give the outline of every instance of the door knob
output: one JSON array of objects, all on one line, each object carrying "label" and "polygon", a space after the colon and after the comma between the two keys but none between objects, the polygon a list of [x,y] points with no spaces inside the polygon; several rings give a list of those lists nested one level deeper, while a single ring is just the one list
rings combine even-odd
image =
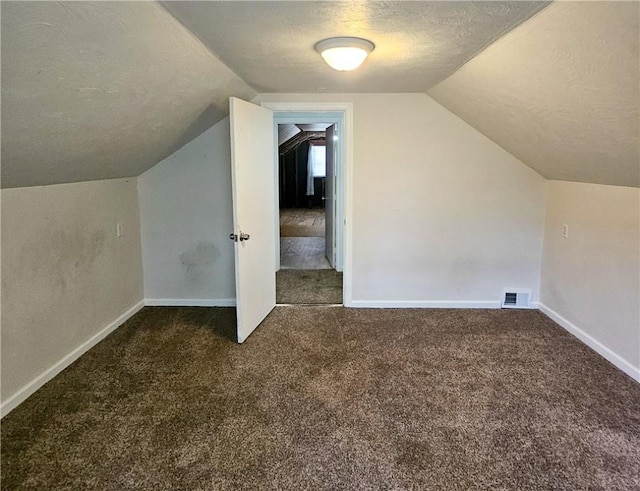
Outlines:
[{"label": "door knob", "polygon": [[247,234],[240,232],[240,235],[232,233],[229,235],[229,239],[234,241],[235,242],[241,241],[245,241],[249,240],[250,236],[251,235]]}]

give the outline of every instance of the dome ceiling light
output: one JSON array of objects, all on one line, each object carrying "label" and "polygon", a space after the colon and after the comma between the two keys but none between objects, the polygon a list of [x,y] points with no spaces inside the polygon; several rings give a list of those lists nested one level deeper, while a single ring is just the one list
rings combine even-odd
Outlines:
[{"label": "dome ceiling light", "polygon": [[353,70],[360,66],[369,54],[374,50],[375,46],[373,43],[365,39],[353,37],[335,37],[319,41],[315,46],[316,51],[321,55],[329,66],[334,69],[340,71],[348,71]]}]

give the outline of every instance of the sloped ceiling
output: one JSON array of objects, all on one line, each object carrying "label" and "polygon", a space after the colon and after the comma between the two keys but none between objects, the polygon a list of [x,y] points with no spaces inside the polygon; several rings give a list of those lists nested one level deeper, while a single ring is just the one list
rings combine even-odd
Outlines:
[{"label": "sloped ceiling", "polygon": [[[161,3],[209,47],[229,67],[259,92],[423,92],[453,72],[486,46],[545,7],[546,2],[526,1],[343,1],[252,1],[219,2],[172,1]],[[361,70],[339,73],[328,67],[314,50],[315,43],[329,36],[363,36],[377,45]]]},{"label": "sloped ceiling", "polygon": [[287,142],[302,132],[325,132],[326,128],[331,125],[328,123],[312,123],[308,124],[278,124],[278,146],[280,146],[284,143]]},{"label": "sloped ceiling", "polygon": [[306,124],[278,124],[278,145],[280,154],[286,153],[304,141],[316,139],[325,139],[326,135],[326,129],[332,124],[328,123],[310,123]]},{"label": "sloped ceiling", "polygon": [[205,46],[157,3],[143,2],[3,2],[1,6],[2,62],[2,187],[16,187],[132,176],[139,175],[214,124],[228,113],[228,97],[232,95],[250,100],[257,93],[213,55]]},{"label": "sloped ceiling", "polygon": [[[541,2],[164,2],[17,2],[0,2],[2,18],[2,187],[17,187],[139,175],[228,114],[228,96],[250,99],[259,92],[425,92],[548,178],[633,186],[639,186],[639,103],[638,2],[575,2],[550,4]],[[336,73],[324,64],[312,47],[321,38],[346,34],[371,38],[378,46],[360,70],[350,73]]]},{"label": "sloped ceiling", "polygon": [[559,2],[553,4],[482,52],[451,76],[428,91],[429,95],[544,176],[553,179],[628,186],[640,186],[640,73],[639,30],[640,2]]},{"label": "sloped ceiling", "polygon": [[284,143],[292,138],[298,134],[302,131],[296,125],[292,124],[278,124],[278,147]]}]

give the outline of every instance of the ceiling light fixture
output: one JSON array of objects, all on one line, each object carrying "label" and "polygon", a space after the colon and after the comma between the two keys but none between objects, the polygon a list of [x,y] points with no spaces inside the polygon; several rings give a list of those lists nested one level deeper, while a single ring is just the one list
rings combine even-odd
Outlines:
[{"label": "ceiling light fixture", "polygon": [[353,70],[360,66],[369,54],[374,50],[375,46],[373,43],[365,39],[352,37],[336,37],[320,41],[315,46],[316,51],[321,55],[329,66],[338,71],[348,71]]}]

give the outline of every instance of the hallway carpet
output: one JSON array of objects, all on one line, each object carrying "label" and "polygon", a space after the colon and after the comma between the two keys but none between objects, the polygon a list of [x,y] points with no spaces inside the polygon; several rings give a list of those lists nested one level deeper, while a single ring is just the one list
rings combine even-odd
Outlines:
[{"label": "hallway carpet", "polygon": [[2,420],[2,489],[147,490],[410,490],[640,490],[640,386],[537,311],[463,310],[378,310],[319,307],[277,308],[242,346],[233,342],[234,310],[208,308],[146,308]]},{"label": "hallway carpet", "polygon": [[283,269],[306,269],[310,270],[327,269],[331,269],[331,266],[325,255],[325,239],[317,237],[284,237],[280,239],[280,267]]},{"label": "hallway carpet", "polygon": [[343,291],[342,287],[343,277],[342,273],[337,272],[332,269],[310,270],[287,270],[283,269],[276,273],[276,303],[281,304],[343,304]]}]

